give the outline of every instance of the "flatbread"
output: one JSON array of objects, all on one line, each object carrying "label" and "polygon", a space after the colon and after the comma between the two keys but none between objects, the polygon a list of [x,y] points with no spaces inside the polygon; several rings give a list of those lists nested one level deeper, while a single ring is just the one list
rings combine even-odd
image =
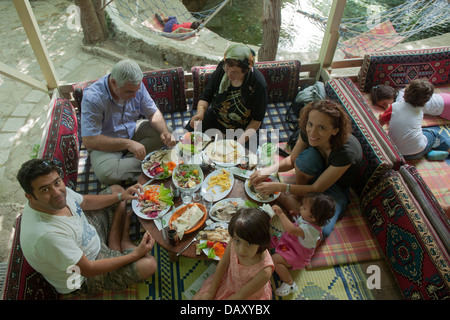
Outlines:
[{"label": "flatbread", "polygon": [[180,237],[181,240],[184,235],[184,233],[193,227],[201,220],[204,215],[204,213],[197,205],[193,205],[195,206],[190,207],[175,220],[172,222],[172,226],[177,232],[179,239]]},{"label": "flatbread", "polygon": [[222,140],[217,142],[216,151],[214,155],[211,155],[214,147],[214,143],[210,144],[207,149],[207,154],[213,162],[214,161],[226,163],[233,163],[237,159],[238,159],[242,156],[239,152],[236,141],[232,140]]}]

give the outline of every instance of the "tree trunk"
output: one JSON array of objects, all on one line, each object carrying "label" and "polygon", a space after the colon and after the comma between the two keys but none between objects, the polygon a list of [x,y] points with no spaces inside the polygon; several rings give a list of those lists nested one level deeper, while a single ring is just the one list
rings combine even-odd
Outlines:
[{"label": "tree trunk", "polygon": [[[87,44],[93,44],[97,43],[102,42],[106,39],[106,25],[104,15],[104,11],[100,9],[101,1],[97,0],[75,0],[75,4],[80,7],[80,17],[81,25],[83,30],[84,38],[84,42]],[[99,15],[103,17],[102,19],[99,19]]]},{"label": "tree trunk", "polygon": [[280,33],[281,23],[281,0],[263,0],[263,14],[262,21],[263,37],[262,44],[258,52],[258,61],[274,61],[276,58]]}]

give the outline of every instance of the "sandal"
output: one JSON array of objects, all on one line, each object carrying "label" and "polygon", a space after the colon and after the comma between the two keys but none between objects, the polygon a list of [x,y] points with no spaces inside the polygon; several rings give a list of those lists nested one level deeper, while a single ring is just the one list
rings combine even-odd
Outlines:
[{"label": "sandal", "polygon": [[284,282],[283,281],[281,285],[277,290],[276,288],[275,293],[279,296],[283,297],[295,292],[298,291],[298,287],[296,283],[294,281],[292,285],[290,285]]}]

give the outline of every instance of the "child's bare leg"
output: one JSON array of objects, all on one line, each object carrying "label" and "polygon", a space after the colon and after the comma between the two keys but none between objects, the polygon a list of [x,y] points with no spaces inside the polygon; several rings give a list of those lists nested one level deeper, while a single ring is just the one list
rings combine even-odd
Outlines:
[{"label": "child's bare leg", "polygon": [[272,256],[272,257],[275,267],[275,271],[278,275],[282,281],[290,285],[292,285],[294,281],[289,270],[290,266],[282,256],[276,253]]}]

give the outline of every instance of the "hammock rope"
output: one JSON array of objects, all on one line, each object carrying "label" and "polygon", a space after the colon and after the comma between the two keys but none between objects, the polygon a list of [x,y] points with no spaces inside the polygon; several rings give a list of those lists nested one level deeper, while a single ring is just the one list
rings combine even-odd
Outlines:
[{"label": "hammock rope", "polygon": [[[158,35],[177,40],[183,40],[192,37],[204,27],[230,0],[224,0],[211,8],[200,12],[189,12],[180,1],[176,0],[110,0],[105,6],[109,14],[119,18],[125,23],[132,26]],[[163,27],[156,18],[154,14],[158,14],[163,17],[175,16],[179,23],[187,22],[202,21],[200,27],[196,30],[181,28],[169,33],[163,31]]]},{"label": "hammock rope", "polygon": [[[432,27],[441,26],[450,23],[450,5],[447,0],[407,0],[405,3],[389,9],[382,10],[376,18],[379,24],[369,24],[370,17],[364,16],[356,18],[342,18],[339,30],[340,38],[337,46],[345,53],[351,51],[355,52],[367,49],[370,41],[371,50],[374,51],[386,49]],[[317,14],[312,14],[301,10],[296,11],[309,18],[310,22],[314,24],[321,29],[325,31],[327,20]],[[381,27],[385,27],[383,31]]]}]

